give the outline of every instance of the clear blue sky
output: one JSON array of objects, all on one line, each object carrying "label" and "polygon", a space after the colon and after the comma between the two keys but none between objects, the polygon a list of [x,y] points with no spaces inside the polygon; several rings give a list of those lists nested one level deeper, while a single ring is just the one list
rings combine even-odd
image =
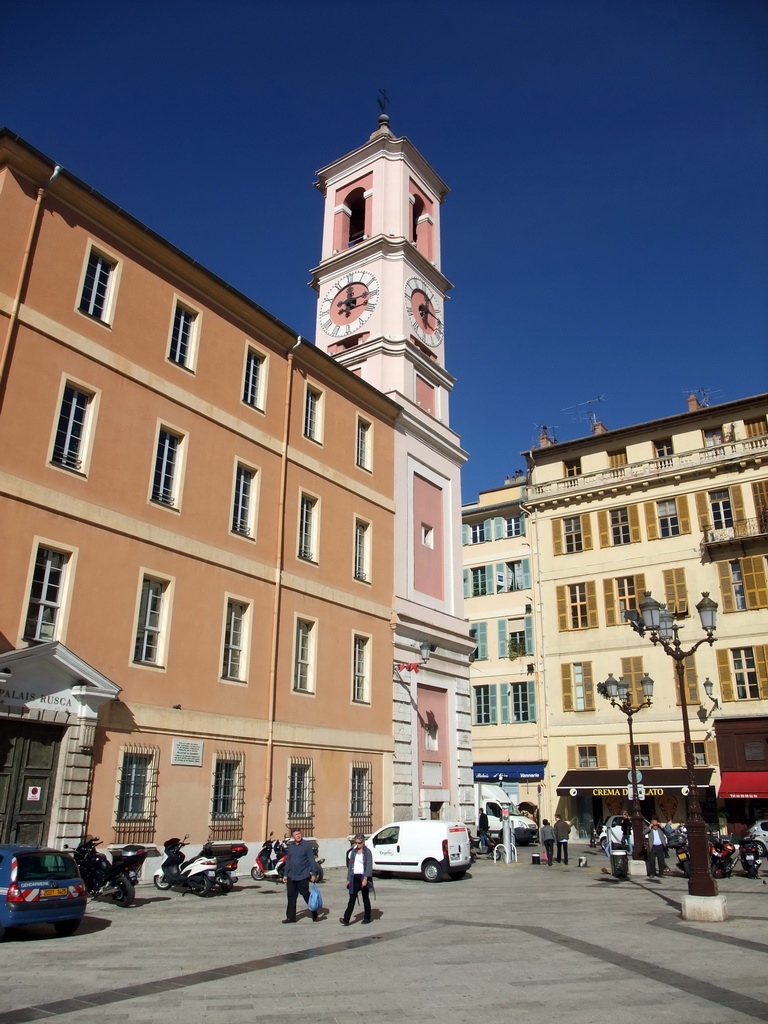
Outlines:
[{"label": "clear blue sky", "polygon": [[713,404],[768,390],[768,200],[768,4],[763,0],[573,0],[305,2],[58,2],[10,4],[3,17],[4,53],[0,76],[0,121],[306,336],[313,337],[315,295],[305,284],[319,257],[322,201],[312,184],[315,170],[361,144],[376,126],[378,88],[388,89],[393,132],[409,137],[453,189],[443,208],[443,270],[455,286],[446,314],[446,365],[457,378],[450,420],[471,455],[464,479],[464,501],[498,484],[525,461],[518,454],[535,442],[539,424],[555,425],[560,441],[588,434],[588,423],[563,410],[603,394],[595,410],[609,429],[686,410],[685,392],[707,388]]}]

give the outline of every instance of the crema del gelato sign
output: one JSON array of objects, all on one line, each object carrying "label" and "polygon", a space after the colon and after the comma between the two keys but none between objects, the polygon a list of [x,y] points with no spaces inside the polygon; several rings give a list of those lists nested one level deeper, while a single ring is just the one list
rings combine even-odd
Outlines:
[{"label": "crema del gelato sign", "polygon": [[60,710],[74,712],[78,709],[70,689],[49,693],[40,688],[26,687],[22,684],[15,686],[3,683],[0,687],[0,707],[16,707],[25,706],[31,709],[50,710]]}]

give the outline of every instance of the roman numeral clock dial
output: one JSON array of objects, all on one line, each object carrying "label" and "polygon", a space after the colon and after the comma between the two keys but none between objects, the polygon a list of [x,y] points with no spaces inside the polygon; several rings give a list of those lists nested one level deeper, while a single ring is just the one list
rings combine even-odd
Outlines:
[{"label": "roman numeral clock dial", "polygon": [[443,321],[438,301],[424,281],[417,277],[412,277],[406,283],[404,293],[406,310],[415,336],[428,346],[435,348],[443,342]]},{"label": "roman numeral clock dial", "polygon": [[379,294],[379,285],[375,275],[366,271],[352,271],[335,282],[323,300],[320,307],[320,325],[324,333],[332,337],[343,338],[357,332],[373,313],[377,305]]}]

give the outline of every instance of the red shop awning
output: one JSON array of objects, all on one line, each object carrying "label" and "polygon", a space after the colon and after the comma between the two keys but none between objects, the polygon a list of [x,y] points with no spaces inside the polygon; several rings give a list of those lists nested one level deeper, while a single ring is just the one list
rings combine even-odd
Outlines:
[{"label": "red shop awning", "polygon": [[719,794],[719,798],[768,798],[768,771],[744,772],[731,772],[723,771]]}]

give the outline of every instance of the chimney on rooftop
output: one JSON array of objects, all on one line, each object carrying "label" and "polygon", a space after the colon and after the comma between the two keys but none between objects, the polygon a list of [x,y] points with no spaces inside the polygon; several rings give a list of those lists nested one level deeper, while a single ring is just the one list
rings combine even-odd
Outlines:
[{"label": "chimney on rooftop", "polygon": [[548,447],[553,445],[556,443],[555,440],[548,435],[546,426],[544,426],[541,431],[539,438],[539,448]]},{"label": "chimney on rooftop", "polygon": [[697,411],[703,408],[697,396],[693,394],[690,394],[687,400],[688,407],[688,411],[691,412]]},{"label": "chimney on rooftop", "polygon": [[608,429],[603,422],[597,420],[593,423],[592,430],[592,435],[598,435],[603,434],[608,432]]}]

